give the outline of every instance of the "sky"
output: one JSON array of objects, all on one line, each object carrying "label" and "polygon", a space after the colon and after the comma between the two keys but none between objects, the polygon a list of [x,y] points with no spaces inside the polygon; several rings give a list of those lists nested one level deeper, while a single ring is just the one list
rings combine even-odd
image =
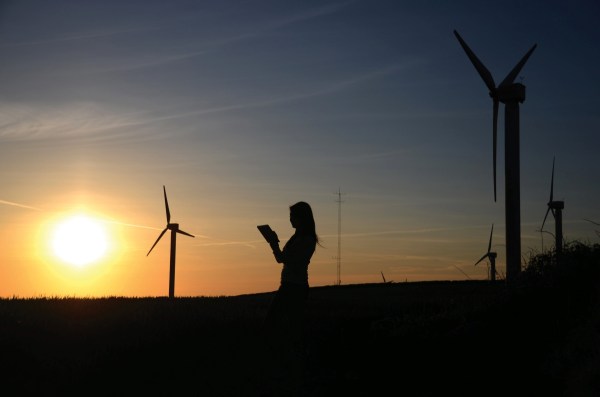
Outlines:
[{"label": "sky", "polygon": [[[492,102],[486,87],[452,32],[456,29],[499,83],[534,44],[538,45],[515,81],[526,86],[526,99],[520,106],[521,241],[523,258],[553,247],[554,220],[550,214],[540,234],[549,198],[554,158],[554,200],[564,200],[563,231],[566,240],[598,243],[600,161],[599,32],[600,4],[596,1],[350,1],[242,0],[238,1],[68,0],[1,0],[0,5],[0,242],[0,297],[105,296],[167,296],[169,283],[169,234],[164,235],[148,256],[148,251],[166,225],[163,185],[167,193],[172,222],[194,237],[177,234],[175,292],[176,296],[227,296],[272,291],[278,288],[281,268],[255,226],[269,223],[284,244],[294,231],[289,222],[289,206],[301,200],[311,204],[322,245],[317,247],[309,268],[310,286],[382,282],[382,273],[389,282],[487,279],[488,261],[473,265],[487,250],[492,225],[497,271],[505,275],[504,180],[504,105],[499,110],[497,202],[493,196],[492,145]],[[105,233],[106,252],[87,265],[71,266],[55,249],[59,227],[74,215],[84,215]],[[72,249],[86,245],[74,236],[62,242]],[[77,235],[86,237],[93,232],[82,228]]]}]

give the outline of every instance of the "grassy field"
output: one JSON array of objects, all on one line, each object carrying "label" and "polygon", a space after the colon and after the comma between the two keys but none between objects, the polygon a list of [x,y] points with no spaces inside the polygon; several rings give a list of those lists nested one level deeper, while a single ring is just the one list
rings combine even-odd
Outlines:
[{"label": "grassy field", "polygon": [[[597,273],[595,269],[592,276],[557,284],[536,280],[508,288],[503,282],[465,281],[347,285],[311,288],[305,326],[306,342],[302,396],[363,396],[398,395],[421,396],[454,395],[567,396],[597,396],[600,389],[600,310]],[[152,298],[111,297],[94,299],[62,298],[0,299],[0,373],[3,389],[11,391],[8,395],[155,395],[260,396],[271,384],[261,325],[273,293],[265,293],[230,297]]]}]

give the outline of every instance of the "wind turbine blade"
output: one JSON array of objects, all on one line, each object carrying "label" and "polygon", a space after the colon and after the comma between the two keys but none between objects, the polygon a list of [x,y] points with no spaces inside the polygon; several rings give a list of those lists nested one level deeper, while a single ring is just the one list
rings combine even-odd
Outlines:
[{"label": "wind turbine blade", "polygon": [[153,249],[165,233],[168,229],[166,227],[160,234],[155,242],[152,246],[150,250],[148,251],[147,256],[148,256]]},{"label": "wind turbine blade", "polygon": [[532,48],[528,51],[520,61],[511,71],[501,83],[498,87],[501,87],[512,84],[515,79],[530,56],[537,46],[537,44],[534,44]]},{"label": "wind turbine blade", "polygon": [[188,233],[178,229],[177,232],[178,233],[186,235],[192,237],[196,237]]},{"label": "wind turbine blade", "polygon": [[489,240],[487,253],[489,254],[491,251],[492,238],[493,232],[493,225],[492,223],[491,233],[490,231],[490,236]]},{"label": "wind turbine blade", "polygon": [[551,208],[549,205],[545,215],[542,225],[540,230],[542,231],[546,220],[547,218],[548,213],[550,212]]},{"label": "wind turbine blade", "polygon": [[550,198],[549,202],[552,202],[553,200],[553,188],[554,174],[555,158],[553,157],[552,175],[551,179],[551,183]]},{"label": "wind turbine blade", "polygon": [[495,83],[491,74],[487,68],[483,64],[476,56],[459,34],[455,29],[454,33],[462,47],[486,85],[491,92],[495,92],[496,88]]},{"label": "wind turbine blade", "polygon": [[475,266],[485,259],[487,257],[488,257],[489,254],[487,253],[483,255],[474,265]]},{"label": "wind turbine blade", "polygon": [[497,196],[497,175],[497,133],[498,115],[499,101],[497,97],[494,97],[493,102],[493,168],[494,190],[494,202],[496,202]]},{"label": "wind turbine blade", "polygon": [[164,197],[166,212],[167,224],[171,223],[170,222],[170,219],[171,217],[168,202],[167,198],[166,189],[164,185],[163,186]]}]

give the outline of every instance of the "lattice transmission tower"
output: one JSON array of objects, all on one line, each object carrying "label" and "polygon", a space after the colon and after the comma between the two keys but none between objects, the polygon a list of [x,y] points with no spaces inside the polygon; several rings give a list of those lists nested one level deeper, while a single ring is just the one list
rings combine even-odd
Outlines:
[{"label": "lattice transmission tower", "polygon": [[342,194],[340,189],[338,187],[338,191],[336,194],[338,199],[334,200],[338,203],[338,238],[337,255],[336,260],[337,258],[337,274],[336,285],[341,285],[341,204],[343,201],[341,198]]}]

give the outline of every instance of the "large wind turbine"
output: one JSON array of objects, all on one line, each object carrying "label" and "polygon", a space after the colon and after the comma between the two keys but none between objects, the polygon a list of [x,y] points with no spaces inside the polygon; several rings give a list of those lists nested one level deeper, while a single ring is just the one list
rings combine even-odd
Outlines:
[{"label": "large wind turbine", "polygon": [[496,271],[495,262],[496,256],[497,258],[497,253],[491,251],[492,241],[493,227],[494,225],[492,224],[488,246],[487,252],[475,263],[475,266],[485,259],[486,258],[488,258],[490,262],[489,280],[493,282],[495,281]]},{"label": "large wind turbine", "polygon": [[496,201],[496,166],[498,110],[500,101],[505,104],[505,210],[506,232],[506,277],[508,283],[512,282],[521,270],[520,203],[520,191],[519,104],[525,100],[525,85],[513,82],[534,50],[537,44],[530,49],[497,87],[490,72],[476,56],[455,29],[454,33],[467,55],[489,90],[489,94],[493,101],[493,158],[494,180],[494,201]]},{"label": "large wind turbine", "polygon": [[558,259],[562,252],[563,243],[562,222],[562,211],[564,208],[564,201],[554,201],[553,198],[554,169],[555,167],[555,158],[553,158],[552,172],[550,192],[550,196],[549,200],[547,204],[548,207],[540,230],[542,231],[549,212],[552,212],[553,216],[555,220],[555,245],[556,255]]},{"label": "large wind turbine", "polygon": [[170,213],[167,197],[165,186],[163,186],[164,199],[165,203],[167,224],[164,230],[160,234],[157,239],[148,252],[147,257],[167,230],[171,231],[170,261],[169,286],[169,298],[173,298],[174,296],[175,267],[176,249],[176,234],[178,233],[186,235],[191,237],[195,237],[190,234],[179,229],[179,223],[170,223],[171,216]]}]

